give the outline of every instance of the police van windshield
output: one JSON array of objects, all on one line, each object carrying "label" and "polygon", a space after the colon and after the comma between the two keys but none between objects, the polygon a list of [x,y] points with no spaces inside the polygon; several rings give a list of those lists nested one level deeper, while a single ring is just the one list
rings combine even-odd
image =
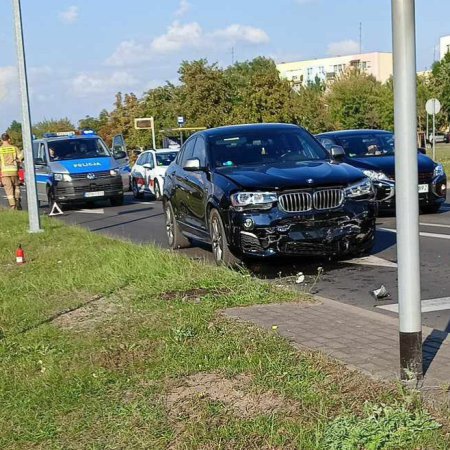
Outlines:
[{"label": "police van windshield", "polygon": [[56,141],[52,141],[48,143],[49,155],[50,161],[66,160],[85,159],[103,157],[111,157],[110,153],[108,149],[101,139],[96,138],[82,139],[71,138],[71,139]]}]

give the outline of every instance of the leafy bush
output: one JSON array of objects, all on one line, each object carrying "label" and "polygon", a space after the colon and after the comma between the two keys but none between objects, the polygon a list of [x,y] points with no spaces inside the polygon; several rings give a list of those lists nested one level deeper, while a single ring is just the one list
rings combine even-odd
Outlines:
[{"label": "leafy bush", "polygon": [[402,405],[390,406],[383,405],[379,406],[366,404],[364,409],[365,417],[361,419],[355,416],[338,417],[325,432],[324,447],[330,450],[344,450],[365,449],[369,450],[392,449],[412,449],[424,434],[438,429],[442,426],[432,419],[426,411],[410,411]]}]

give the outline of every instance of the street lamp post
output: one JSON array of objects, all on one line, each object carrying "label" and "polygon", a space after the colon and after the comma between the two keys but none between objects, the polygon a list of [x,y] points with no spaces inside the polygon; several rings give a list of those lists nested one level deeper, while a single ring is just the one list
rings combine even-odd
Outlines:
[{"label": "street lamp post", "polygon": [[398,282],[400,356],[401,376],[403,380],[419,379],[423,378],[422,357],[422,337],[420,283],[419,226],[418,172],[416,136],[417,131],[416,96],[415,0],[392,0],[393,57],[394,61],[394,110],[395,132],[396,212],[397,236]]},{"label": "street lamp post", "polygon": [[32,143],[32,136],[27,75],[23,34],[21,9],[20,0],[13,0],[13,5],[16,43],[18,66],[20,91],[21,97],[22,121],[22,130],[25,165],[25,172],[28,212],[29,218],[29,232],[34,233],[42,231],[40,225],[39,209],[36,185]]}]

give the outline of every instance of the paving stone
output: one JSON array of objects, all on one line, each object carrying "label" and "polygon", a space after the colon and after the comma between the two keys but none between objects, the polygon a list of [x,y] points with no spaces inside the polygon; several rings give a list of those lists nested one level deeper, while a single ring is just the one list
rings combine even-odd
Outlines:
[{"label": "paving stone", "polygon": [[[327,299],[319,298],[320,303],[312,304],[297,303],[293,304],[262,305],[245,308],[235,308],[225,311],[228,316],[249,321],[262,327],[271,329],[272,325],[277,325],[279,334],[289,339],[296,348],[309,348],[321,351],[347,364],[379,378],[398,379],[399,371],[399,352],[398,319],[373,311],[366,310]],[[423,327],[424,349],[424,361],[429,367],[425,377],[424,384],[442,385],[450,382],[450,342],[447,333]]]}]

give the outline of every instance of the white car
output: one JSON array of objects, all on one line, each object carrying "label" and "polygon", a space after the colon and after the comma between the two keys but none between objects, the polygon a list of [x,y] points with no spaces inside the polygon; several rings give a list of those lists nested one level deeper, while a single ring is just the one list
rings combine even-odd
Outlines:
[{"label": "white car", "polygon": [[148,150],[141,153],[131,171],[130,178],[131,188],[136,199],[142,199],[146,193],[150,194],[159,200],[163,191],[164,178],[167,168],[176,157],[180,149],[158,149],[156,150]]}]

